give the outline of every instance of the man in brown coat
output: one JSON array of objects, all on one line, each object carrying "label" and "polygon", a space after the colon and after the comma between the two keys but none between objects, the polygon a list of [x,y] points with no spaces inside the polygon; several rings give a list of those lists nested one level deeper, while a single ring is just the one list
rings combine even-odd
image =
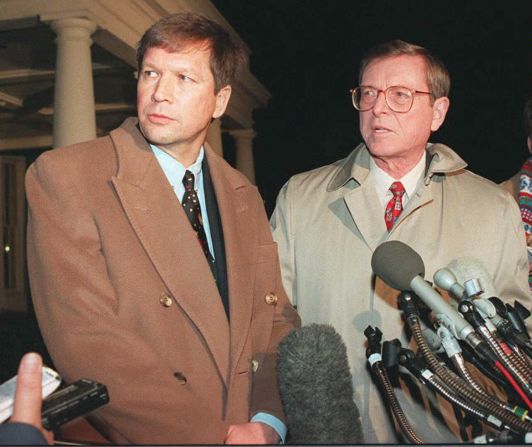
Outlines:
[{"label": "man in brown coat", "polygon": [[204,144],[210,121],[221,116],[227,106],[235,73],[244,59],[243,50],[225,29],[202,16],[179,14],[161,20],[146,32],[139,45],[138,119],[131,118],[107,137],[44,153],[27,173],[27,192],[29,205],[28,258],[32,292],[39,323],[55,366],[68,381],[87,377],[107,384],[111,403],[95,413],[94,424],[115,443],[276,443],[284,434],[283,415],[276,384],[275,365],[276,344],[300,321],[284,292],[281,281],[276,246],[273,242],[261,199],[255,187]]}]

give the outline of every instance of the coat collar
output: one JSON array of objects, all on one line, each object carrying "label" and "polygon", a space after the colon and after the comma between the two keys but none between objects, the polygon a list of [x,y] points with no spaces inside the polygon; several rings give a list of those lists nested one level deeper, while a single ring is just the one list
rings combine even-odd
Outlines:
[{"label": "coat collar", "polygon": [[[140,185],[143,181],[145,176],[149,170],[152,163],[157,163],[149,144],[140,131],[138,127],[138,119],[131,117],[125,120],[121,126],[110,133],[112,139],[114,143],[117,155],[118,167],[116,177],[120,179],[127,179],[131,184]],[[249,186],[243,179],[242,175],[233,170],[226,170],[227,163],[211,149],[207,142],[205,145],[205,155],[213,172],[224,171],[224,176],[218,176],[220,180],[227,181],[232,189],[236,190],[242,187]],[[215,173],[213,177],[218,177]]]},{"label": "coat collar", "polygon": [[394,226],[391,232],[387,231],[384,222],[384,211],[379,205],[379,200],[374,190],[365,181],[370,173],[370,153],[365,145],[361,144],[345,159],[338,164],[336,172],[327,186],[327,192],[342,191],[343,186],[346,192],[341,192],[346,207],[353,220],[354,225],[370,249],[374,250],[378,245],[389,238],[405,219],[417,210],[432,202],[433,196],[430,188],[426,188],[435,176],[441,176],[461,171],[466,167],[466,163],[451,149],[441,144],[429,144],[427,146],[427,168],[425,173],[424,184],[425,188],[418,188]]},{"label": "coat collar", "polygon": [[[333,191],[338,189],[351,180],[353,180],[360,185],[363,184],[369,174],[371,156],[365,144],[361,142],[351,153],[348,157],[341,161],[338,167],[337,172],[332,178],[327,187],[327,191]],[[427,143],[427,162],[428,166],[425,177],[425,184],[428,184],[434,175],[441,174],[451,174],[464,169],[468,164],[450,148],[442,144],[437,144]]]},{"label": "coat collar", "polygon": [[120,127],[110,132],[110,135],[113,142],[117,158],[117,166],[116,179],[123,180],[133,185],[140,186],[144,180],[149,170],[153,168],[153,164],[157,162],[148,143],[138,128],[138,120],[135,118],[127,118]]}]

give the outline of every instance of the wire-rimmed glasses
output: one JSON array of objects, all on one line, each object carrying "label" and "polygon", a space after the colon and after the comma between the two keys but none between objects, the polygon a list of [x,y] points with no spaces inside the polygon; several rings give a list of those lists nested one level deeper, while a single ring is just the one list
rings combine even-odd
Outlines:
[{"label": "wire-rimmed glasses", "polygon": [[383,90],[370,86],[360,86],[351,90],[352,97],[352,101],[354,108],[361,112],[371,110],[377,102],[378,97],[381,92],[384,94],[386,103],[392,111],[400,113],[407,113],[412,107],[415,95],[420,94],[426,94],[430,95],[433,93],[430,92],[414,90],[403,86],[391,86]]}]

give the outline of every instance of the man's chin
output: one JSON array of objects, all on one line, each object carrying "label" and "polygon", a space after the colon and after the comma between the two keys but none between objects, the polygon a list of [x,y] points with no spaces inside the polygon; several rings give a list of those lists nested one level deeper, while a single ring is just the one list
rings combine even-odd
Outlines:
[{"label": "man's chin", "polygon": [[139,127],[143,135],[148,142],[153,145],[158,146],[164,146],[172,143],[176,140],[175,136],[168,135],[168,132],[162,132],[161,129],[154,129],[150,126],[144,126],[139,122]]},{"label": "man's chin", "polygon": [[370,153],[370,155],[376,158],[393,157],[397,155],[401,151],[389,146],[385,146],[378,144],[366,144]]}]

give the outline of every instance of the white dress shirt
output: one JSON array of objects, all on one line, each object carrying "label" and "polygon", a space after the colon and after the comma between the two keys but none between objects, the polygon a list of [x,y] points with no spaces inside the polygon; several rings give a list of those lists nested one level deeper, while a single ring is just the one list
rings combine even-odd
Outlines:
[{"label": "white dress shirt", "polygon": [[423,178],[426,165],[426,152],[424,151],[422,156],[418,163],[405,175],[399,179],[395,179],[379,167],[371,157],[370,161],[370,172],[373,179],[373,183],[380,201],[383,211],[383,216],[387,205],[393,195],[389,188],[395,182],[400,181],[406,190],[402,198],[403,210],[405,207],[409,200],[413,195],[419,183]]}]

